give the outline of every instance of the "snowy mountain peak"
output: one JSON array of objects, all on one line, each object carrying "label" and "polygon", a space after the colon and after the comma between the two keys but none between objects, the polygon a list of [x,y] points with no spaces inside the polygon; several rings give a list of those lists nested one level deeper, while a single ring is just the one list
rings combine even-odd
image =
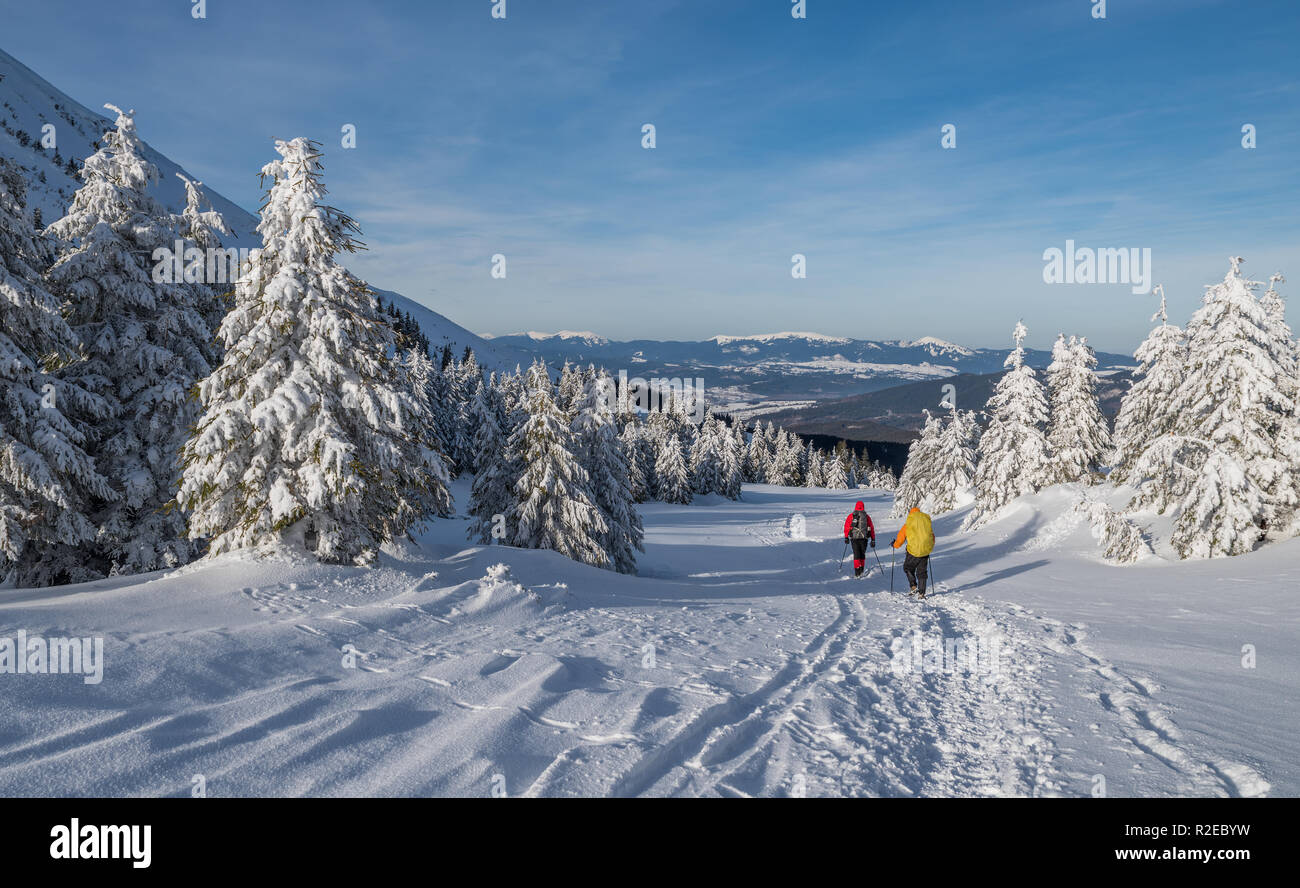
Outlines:
[{"label": "snowy mountain peak", "polygon": [[723,345],[740,342],[768,342],[801,339],[813,342],[832,344],[847,344],[853,341],[849,338],[835,337],[817,333],[807,332],[780,332],[779,333],[748,335],[750,336],[738,336],[718,335],[711,337],[708,341]]},{"label": "snowy mountain peak", "polygon": [[966,347],[958,345],[936,337],[927,336],[911,341],[899,341],[899,346],[906,348],[924,348],[932,354],[948,354],[973,355],[974,351]]}]

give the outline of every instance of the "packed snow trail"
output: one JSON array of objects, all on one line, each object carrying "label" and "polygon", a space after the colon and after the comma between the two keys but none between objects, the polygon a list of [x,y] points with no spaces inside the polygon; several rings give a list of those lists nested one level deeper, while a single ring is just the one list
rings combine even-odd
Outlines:
[{"label": "packed snow trail", "polygon": [[[842,523],[857,493],[753,486],[743,500],[645,506],[647,545],[637,578],[586,568],[551,553],[464,546],[462,521],[438,522],[421,546],[388,553],[374,569],[325,567],[282,557],[265,562],[232,556],[173,572],[58,589],[0,591],[0,635],[105,636],[104,681],[92,686],[71,675],[0,675],[0,794],[190,795],[199,776],[209,795],[1007,796],[1163,795],[1296,794],[1295,604],[1239,583],[1237,603],[1192,599],[1190,586],[1221,589],[1217,566],[1111,568],[1088,553],[1087,530],[1060,519],[1058,504],[1029,507],[974,534],[956,534],[962,512],[936,519],[938,587],[924,603],[888,591],[889,557],[863,581],[838,572]],[[938,643],[998,645],[997,667],[933,671],[911,657],[917,638],[927,650]],[[1254,640],[1269,666],[1252,673],[1233,666],[1241,640]],[[887,501],[880,494],[866,499],[882,540],[893,536]],[[1177,593],[1187,615],[1151,608],[1144,599]]]}]

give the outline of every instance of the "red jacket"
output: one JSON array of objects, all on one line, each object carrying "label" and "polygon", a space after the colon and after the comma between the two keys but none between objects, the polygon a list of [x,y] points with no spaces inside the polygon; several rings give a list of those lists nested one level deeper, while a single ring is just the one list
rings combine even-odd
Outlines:
[{"label": "red jacket", "polygon": [[[874,526],[869,515],[865,513],[864,503],[860,501],[855,504],[855,511],[863,511],[867,526],[868,538],[874,541],[875,537]],[[844,537],[849,538],[852,527],[853,513],[850,513],[845,522],[844,527]]]}]

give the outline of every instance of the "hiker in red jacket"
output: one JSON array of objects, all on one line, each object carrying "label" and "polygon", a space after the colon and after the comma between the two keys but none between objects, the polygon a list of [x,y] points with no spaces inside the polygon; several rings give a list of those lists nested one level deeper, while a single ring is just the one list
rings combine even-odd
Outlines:
[{"label": "hiker in red jacket", "polygon": [[868,542],[873,549],[876,545],[874,526],[869,515],[865,512],[864,502],[858,501],[855,505],[855,510],[846,519],[844,527],[845,544],[851,543],[853,552],[854,577],[861,577],[864,569],[866,549]]}]

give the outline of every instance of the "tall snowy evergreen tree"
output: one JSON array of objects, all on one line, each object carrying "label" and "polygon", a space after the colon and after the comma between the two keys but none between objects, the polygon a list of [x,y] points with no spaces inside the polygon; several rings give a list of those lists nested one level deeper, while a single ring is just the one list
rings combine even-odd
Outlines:
[{"label": "tall snowy evergreen tree", "polygon": [[471,447],[471,461],[467,466],[468,470],[476,473],[493,458],[494,449],[498,449],[502,443],[502,433],[496,411],[492,405],[487,383],[480,376],[475,383],[468,410],[474,432]]},{"label": "tall snowy evergreen tree", "polygon": [[[743,431],[738,434],[728,429],[725,424],[720,422],[720,435],[718,451],[721,485],[718,491],[724,497],[734,500],[741,498],[744,478],[743,465],[743,457],[745,445]],[[739,431],[739,423],[736,423],[736,430]]]},{"label": "tall snowy evergreen tree", "polygon": [[850,488],[848,475],[845,469],[845,461],[833,455],[825,462],[824,469],[823,487],[834,490],[846,490]]},{"label": "tall snowy evergreen tree", "polygon": [[1181,383],[1174,396],[1175,432],[1163,448],[1150,448],[1135,470],[1148,484],[1173,491],[1159,499],[1182,499],[1171,541],[1182,557],[1212,557],[1249,552],[1264,529],[1289,519],[1294,472],[1277,445],[1296,406],[1289,396],[1267,312],[1253,292],[1259,283],[1243,278],[1237,256],[1222,283],[1207,288],[1202,307],[1196,312],[1187,328],[1188,360]]},{"label": "tall snowy evergreen tree", "polygon": [[804,462],[806,466],[804,480],[804,487],[817,488],[824,487],[824,462],[822,453],[809,442]]},{"label": "tall snowy evergreen tree", "polygon": [[690,453],[690,471],[694,492],[701,494],[725,494],[729,484],[729,476],[733,469],[731,455],[733,444],[730,434],[725,425],[709,410],[700,428]]},{"label": "tall snowy evergreen tree", "polygon": [[766,483],[768,467],[770,461],[766,428],[761,421],[757,421],[744,456],[743,468],[746,480],[752,483]]},{"label": "tall snowy evergreen tree", "polygon": [[908,457],[896,488],[891,517],[896,518],[905,516],[911,508],[916,507],[925,509],[929,507],[935,484],[936,462],[939,452],[939,442],[943,427],[942,420],[924,410],[925,420],[920,437],[909,445]]},{"label": "tall snowy evergreen tree", "polygon": [[640,424],[635,421],[630,421],[625,424],[619,437],[628,465],[629,490],[635,503],[645,503],[650,497],[650,482],[647,469],[647,457]]},{"label": "tall snowy evergreen tree", "polygon": [[1140,362],[1132,386],[1124,395],[1115,423],[1113,465],[1110,477],[1116,484],[1127,480],[1135,462],[1153,441],[1171,431],[1175,418],[1173,410],[1174,393],[1180,385],[1186,362],[1186,348],[1182,328],[1168,323],[1167,305],[1163,287],[1156,288],[1160,298],[1160,307],[1152,319],[1160,321],[1134,353],[1134,357]]},{"label": "tall snowy evergreen tree", "polygon": [[931,513],[944,513],[958,507],[969,494],[974,479],[976,447],[979,435],[976,417],[973,412],[960,412],[953,405],[936,441],[927,480],[929,495],[927,502]]},{"label": "tall snowy evergreen tree", "polygon": [[223,363],[198,386],[204,412],[183,451],[184,471],[177,501],[191,513],[190,536],[211,538],[211,553],[301,539],[322,562],[367,562],[383,542],[394,539],[427,516],[449,510],[446,467],[426,434],[429,424],[427,404],[407,387],[406,376],[390,355],[396,344],[393,326],[379,313],[373,292],[339,263],[336,254],[360,248],[354,220],[325,204],[318,145],[300,138],[275,144],[281,158],[264,166],[262,176],[271,181],[259,228],[264,245],[236,286],[233,306],[218,332],[227,349]]},{"label": "tall snowy evergreen tree", "polygon": [[517,456],[522,471],[513,487],[514,504],[507,516],[510,543],[518,547],[553,550],[573,560],[599,567],[607,566],[611,558],[600,543],[609,530],[589,486],[590,478],[574,453],[575,441],[569,426],[569,419],[556,401],[556,392],[545,367],[539,360],[528,373],[526,417],[509,439],[507,451]]},{"label": "tall snowy evergreen tree", "polygon": [[992,519],[1001,508],[1019,496],[1032,493],[1051,481],[1052,467],[1050,452],[1043,430],[1048,420],[1046,396],[1034,370],[1024,363],[1023,341],[1028,331],[1019,321],[1013,331],[1015,347],[1004,363],[1010,369],[997,384],[986,408],[991,421],[979,440],[975,479],[975,507],[967,518],[963,528],[973,528]]},{"label": "tall snowy evergreen tree", "polygon": [[[173,217],[173,223],[180,236],[205,253],[221,249],[224,238],[234,235],[220,213],[209,207],[206,211],[202,208],[206,199],[201,189],[202,183],[192,180],[178,172],[176,176],[182,180],[186,190],[186,205],[181,214]],[[231,269],[221,264],[226,281],[213,280],[207,273],[208,269],[218,272],[218,264],[205,262],[202,276],[195,275],[192,267],[186,262],[186,282],[197,285],[196,308],[204,317],[209,329],[216,331],[229,307],[228,295],[238,276],[238,269]]]},{"label": "tall snowy evergreen tree", "polygon": [[1047,370],[1051,415],[1047,438],[1052,454],[1054,477],[1057,482],[1072,482],[1090,480],[1092,473],[1098,472],[1112,445],[1108,424],[1100,408],[1095,374],[1096,358],[1086,339],[1070,338],[1068,343],[1062,333],[1053,348],[1053,359]]},{"label": "tall snowy evergreen tree", "polygon": [[689,503],[693,500],[691,478],[683,455],[681,441],[672,433],[664,433],[656,439],[658,447],[655,464],[655,479],[656,497],[660,502],[685,504]]},{"label": "tall snowy evergreen tree", "polygon": [[65,246],[46,276],[51,292],[69,306],[71,323],[85,350],[85,358],[66,367],[65,377],[105,399],[111,414],[99,423],[88,449],[116,495],[95,503],[93,520],[99,525],[96,551],[87,553],[86,565],[104,573],[133,573],[182,564],[195,555],[198,547],[186,537],[184,516],[168,506],[178,475],[177,454],[197,415],[197,403],[188,395],[195,382],[210,373],[215,354],[205,312],[211,312],[204,286],[166,280],[166,269],[156,275],[153,263],[156,249],[173,250],[178,233],[173,216],[145,191],[158,180],[158,170],[145,159],[132,114],[107,106],[118,113],[115,129],[104,136],[101,148],[86,161],[81,171],[84,184],[76,193],[67,214],[48,228]]},{"label": "tall snowy evergreen tree", "polygon": [[796,436],[782,429],[771,426],[774,451],[767,472],[767,483],[782,486],[798,486],[802,480],[800,468],[803,450]]},{"label": "tall snowy evergreen tree", "polygon": [[575,401],[575,416],[572,424],[576,452],[589,477],[595,503],[607,527],[599,539],[613,569],[622,573],[635,573],[636,551],[644,551],[642,521],[636,509],[629,455],[625,450],[619,437],[612,409],[614,402],[614,381],[606,374],[593,374],[584,381],[583,391]]},{"label": "tall snowy evergreen tree", "polygon": [[96,574],[82,565],[81,549],[94,541],[98,526],[87,515],[91,503],[110,501],[115,494],[84,448],[86,437],[76,418],[92,421],[106,416],[110,408],[104,401],[56,372],[76,358],[76,337],[63,318],[58,301],[41,285],[41,272],[49,258],[24,208],[24,181],[18,168],[0,157],[0,582],[9,574],[20,585],[43,585],[92,579]]}]

